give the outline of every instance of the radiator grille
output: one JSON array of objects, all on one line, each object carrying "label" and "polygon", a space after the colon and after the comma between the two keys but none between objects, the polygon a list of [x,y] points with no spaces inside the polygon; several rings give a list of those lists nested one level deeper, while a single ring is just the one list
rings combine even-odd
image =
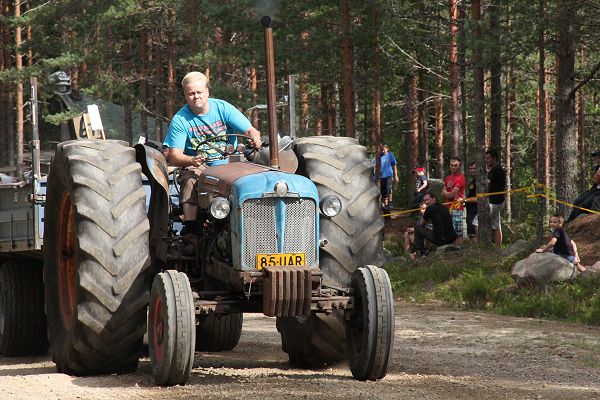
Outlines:
[{"label": "radiator grille", "polygon": [[315,203],[312,199],[290,198],[263,198],[259,199],[251,199],[244,202],[242,210],[243,230],[243,245],[242,264],[251,268],[255,267],[255,257],[257,253],[279,253],[277,246],[277,233],[280,229],[276,224],[276,211],[278,207],[284,210],[285,216],[285,223],[283,243],[283,252],[289,253],[306,252],[306,265],[314,265],[316,261],[316,223],[315,218],[316,212]]}]

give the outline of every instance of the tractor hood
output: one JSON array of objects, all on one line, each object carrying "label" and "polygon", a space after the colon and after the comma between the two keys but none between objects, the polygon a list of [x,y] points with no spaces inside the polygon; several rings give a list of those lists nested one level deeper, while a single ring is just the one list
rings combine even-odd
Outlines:
[{"label": "tractor hood", "polygon": [[259,198],[275,192],[275,184],[283,179],[288,186],[288,193],[292,196],[308,197],[314,199],[318,204],[318,194],[315,185],[308,179],[302,176],[274,170],[268,167],[251,163],[236,162],[208,167],[201,175],[198,186],[199,192],[199,207],[208,208],[213,198],[218,197],[228,198],[232,194],[238,204],[231,204],[239,207],[247,198]]},{"label": "tractor hood", "polygon": [[[231,193],[232,207],[241,208],[244,202],[248,199],[270,197],[294,197],[309,198],[314,200],[317,205],[319,203],[317,189],[314,183],[305,177],[298,175],[269,170],[262,173],[244,176],[239,179],[233,184]],[[275,187],[279,182],[283,182],[287,187],[287,193],[283,196],[277,195]],[[234,200],[237,204],[233,204]]]}]

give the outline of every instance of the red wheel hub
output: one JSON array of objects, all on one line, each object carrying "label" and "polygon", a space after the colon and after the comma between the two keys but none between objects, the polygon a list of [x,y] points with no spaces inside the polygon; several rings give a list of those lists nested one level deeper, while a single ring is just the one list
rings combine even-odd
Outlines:
[{"label": "red wheel hub", "polygon": [[76,238],[74,212],[70,193],[65,193],[61,199],[57,224],[58,222],[56,249],[56,259],[58,282],[60,310],[64,325],[68,330],[72,327],[76,310],[77,300],[77,274],[76,245]]},{"label": "red wheel hub", "polygon": [[152,312],[153,318],[151,322],[151,327],[153,330],[153,346],[155,355],[157,361],[161,362],[163,358],[164,350],[163,346],[164,340],[164,333],[163,310],[163,303],[161,298],[157,297],[154,302],[152,306],[153,314]]}]

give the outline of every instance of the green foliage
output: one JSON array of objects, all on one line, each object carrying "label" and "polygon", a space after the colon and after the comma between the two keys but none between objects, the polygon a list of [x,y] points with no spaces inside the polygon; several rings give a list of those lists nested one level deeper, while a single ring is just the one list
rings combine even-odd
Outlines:
[{"label": "green foliage", "polygon": [[386,266],[396,295],[411,301],[441,301],[452,307],[483,310],[501,314],[523,317],[555,319],[596,325],[600,325],[600,276],[595,275],[568,283],[550,284],[546,287],[517,287],[510,275],[510,270],[517,260],[513,258],[502,258],[497,250],[475,246],[462,253],[447,253],[442,256],[432,255],[414,262],[409,261],[393,265]]},{"label": "green foliage", "polygon": [[74,111],[67,111],[63,112],[54,114],[49,114],[44,116],[44,121],[50,124],[55,125],[60,125],[71,120],[78,115],[78,113]]}]

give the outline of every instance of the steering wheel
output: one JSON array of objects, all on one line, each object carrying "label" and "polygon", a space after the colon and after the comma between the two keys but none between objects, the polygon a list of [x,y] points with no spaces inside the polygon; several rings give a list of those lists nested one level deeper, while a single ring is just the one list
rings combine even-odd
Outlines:
[{"label": "steering wheel", "polygon": [[[210,137],[204,140],[197,143],[194,149],[196,153],[206,159],[207,163],[215,160],[224,159],[233,154],[237,152],[237,148],[236,148],[227,140],[231,137],[237,137],[241,138],[248,139],[248,137],[244,135],[240,134],[224,134],[226,135],[214,136]],[[210,155],[206,150],[201,148],[205,145],[219,154],[218,156]],[[216,143],[221,142],[227,143],[225,150],[221,149]]]}]

